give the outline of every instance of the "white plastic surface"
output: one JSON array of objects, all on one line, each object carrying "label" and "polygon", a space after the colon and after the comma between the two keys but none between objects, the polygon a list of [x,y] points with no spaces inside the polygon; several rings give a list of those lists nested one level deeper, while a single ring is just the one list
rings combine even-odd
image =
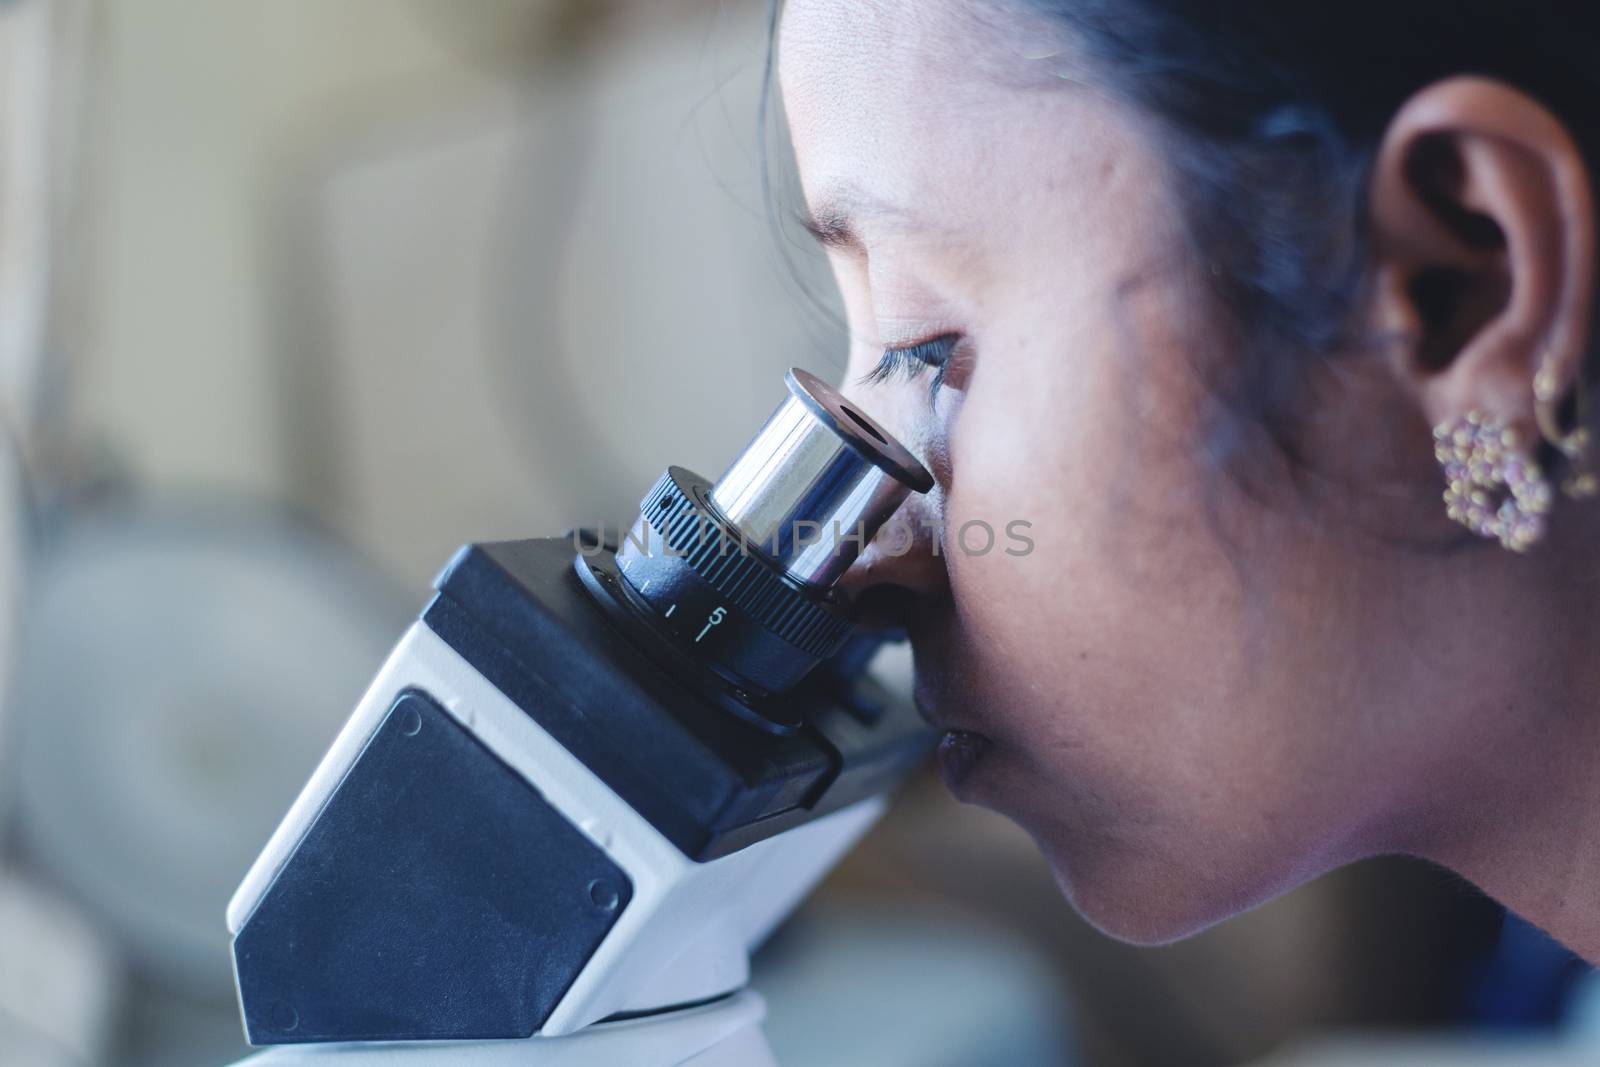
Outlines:
[{"label": "white plastic surface", "polygon": [[310,1045],[281,1047],[241,1060],[235,1067],[778,1067],[759,1029],[766,1008],[759,995],[746,991],[714,1004],[649,1018],[599,1025],[567,1037],[493,1042],[414,1044]]},{"label": "white plastic surface", "polygon": [[707,864],[690,861],[605,784],[421,622],[408,630],[240,887],[228,909],[228,928],[236,934],[401,691],[414,686],[428,693],[496,755],[525,778],[632,879],[633,895],[617,922],[546,1022],[544,1036],[565,1035],[615,1014],[697,1001],[741,988],[748,980],[748,954],[880,815],[885,801],[875,797]]}]

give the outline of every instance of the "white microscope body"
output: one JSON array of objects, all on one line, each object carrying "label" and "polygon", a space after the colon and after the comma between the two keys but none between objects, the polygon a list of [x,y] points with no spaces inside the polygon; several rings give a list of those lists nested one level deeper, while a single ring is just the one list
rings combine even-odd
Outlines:
[{"label": "white microscope body", "polygon": [[848,610],[831,585],[910,491],[926,491],[932,480],[907,452],[822,382],[791,371],[788,399],[715,486],[675,467],[657,484],[621,549],[561,539],[467,546],[438,579],[436,597],[400,641],[232,900],[227,914],[246,1035],[253,1044],[282,1046],[250,1058],[251,1064],[671,1065],[767,1067],[760,998],[746,989],[749,955],[880,815],[887,791],[926,753],[930,737],[912,710],[861,672],[871,642],[853,640]]}]

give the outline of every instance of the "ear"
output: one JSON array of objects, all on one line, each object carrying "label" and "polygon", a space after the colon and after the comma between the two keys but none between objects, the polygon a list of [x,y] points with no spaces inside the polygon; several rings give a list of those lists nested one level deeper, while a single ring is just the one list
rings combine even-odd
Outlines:
[{"label": "ear", "polygon": [[1372,309],[1380,335],[1392,339],[1395,370],[1413,392],[1425,417],[1435,425],[1476,410],[1535,435],[1533,378],[1542,368],[1563,397],[1577,384],[1587,348],[1594,280],[1594,223],[1589,171],[1579,150],[1560,122],[1537,101],[1509,85],[1480,77],[1460,77],[1434,83],[1408,100],[1391,122],[1375,160],[1370,199],[1375,286]]}]

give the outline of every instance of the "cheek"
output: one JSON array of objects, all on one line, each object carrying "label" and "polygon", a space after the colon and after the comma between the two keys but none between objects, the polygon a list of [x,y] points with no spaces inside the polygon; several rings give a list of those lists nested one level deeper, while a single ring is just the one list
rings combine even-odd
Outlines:
[{"label": "cheek", "polygon": [[[1019,773],[1033,779],[1010,806],[1051,795],[1056,816],[1095,822],[1126,820],[1096,830],[1145,836],[1194,833],[1193,803],[1250,744],[1229,699],[1241,676],[1242,598],[1207,511],[1208,478],[1196,459],[1198,387],[1185,378],[1182,355],[1157,335],[1130,346],[1120,331],[1085,313],[1074,330],[1019,329],[1016,340],[987,348],[950,433],[951,480],[945,501],[946,548],[961,648],[974,660],[963,673],[983,690],[975,694],[1013,749]],[[1007,526],[1022,520],[1034,548],[1024,556],[1008,554]],[[977,555],[985,540],[979,522],[997,531],[996,548]],[[1062,806],[1062,790],[1077,798]]]},{"label": "cheek", "polygon": [[[1291,850],[1254,831],[1260,810],[1286,807],[1291,788],[1258,759],[1278,731],[1269,708],[1253,706],[1245,648],[1244,600],[1207,508],[1214,488],[1187,442],[1201,429],[1190,414],[1197,406],[1181,378],[1120,362],[1132,358],[1113,332],[1096,339],[1086,330],[1049,346],[988,350],[949,435],[951,480],[945,502],[947,566],[955,605],[952,666],[981,726],[995,738],[996,772],[972,783],[971,799],[1011,815],[1036,837],[1069,896],[1092,921],[1123,937],[1154,941],[1188,932],[1235,910],[1274,881]],[[1023,556],[1006,554],[1006,524],[1026,520],[1034,550]],[[997,548],[979,556],[982,537],[960,528],[980,520],[1000,533]],[[1143,347],[1154,359],[1182,359],[1170,348]]]}]

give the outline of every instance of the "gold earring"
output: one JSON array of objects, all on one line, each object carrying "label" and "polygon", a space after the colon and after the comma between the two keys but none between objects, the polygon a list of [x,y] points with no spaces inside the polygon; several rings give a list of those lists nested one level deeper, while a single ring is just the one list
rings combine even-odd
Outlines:
[{"label": "gold earring", "polygon": [[1444,494],[1448,516],[1480,536],[1498,540],[1502,546],[1512,551],[1523,552],[1544,537],[1547,516],[1553,501],[1553,490],[1535,461],[1521,449],[1517,433],[1500,419],[1474,411],[1433,428],[1436,456],[1443,468],[1447,485]]},{"label": "gold earring", "polygon": [[1569,498],[1580,499],[1594,496],[1600,489],[1600,480],[1590,468],[1589,457],[1590,433],[1584,418],[1583,389],[1581,381],[1574,388],[1575,426],[1570,432],[1562,429],[1557,412],[1559,405],[1559,388],[1553,368],[1546,363],[1536,374],[1533,382],[1536,421],[1545,440],[1566,458],[1568,471],[1562,482],[1561,489]]}]

